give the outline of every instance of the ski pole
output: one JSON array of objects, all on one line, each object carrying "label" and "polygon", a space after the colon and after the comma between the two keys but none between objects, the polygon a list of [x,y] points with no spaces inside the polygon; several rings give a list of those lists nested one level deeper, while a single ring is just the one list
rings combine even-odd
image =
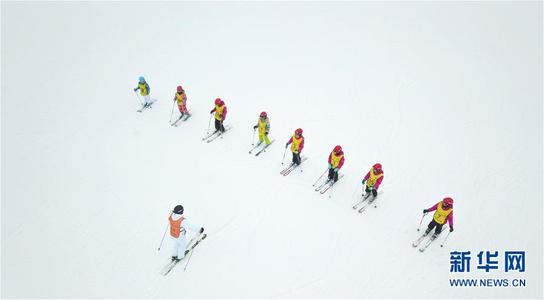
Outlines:
[{"label": "ski pole", "polygon": [[169,224],[168,222],[166,227],[159,246],[158,249],[159,252],[162,246],[162,244],[164,240],[166,233],[168,229]]},{"label": "ski pole", "polygon": [[284,165],[284,161],[287,149],[287,146],[284,151],[283,158],[282,159],[282,163],[280,164]]},{"label": "ski pole", "polygon": [[417,230],[418,231],[420,231],[420,229],[423,219],[427,213],[423,213],[421,220],[419,224],[419,226]]},{"label": "ski pole", "polygon": [[175,105],[175,101],[174,99],[172,108],[170,118],[169,124],[170,123],[172,122],[172,117]]},{"label": "ski pole", "polygon": [[449,231],[446,237],[440,246],[441,247],[443,247],[447,240],[451,232],[452,231]]},{"label": "ski pole", "polygon": [[254,127],[254,133],[253,134],[252,141],[251,145],[253,146],[255,143],[254,144],[256,130]]},{"label": "ski pole", "polygon": [[140,104],[143,105],[143,102],[142,102],[140,97],[139,96],[137,91],[134,91],[135,95],[137,98]]},{"label": "ski pole", "polygon": [[208,135],[209,133],[211,123],[212,115],[210,112],[209,122],[207,132]]},{"label": "ski pole", "polygon": [[325,174],[328,170],[327,168],[321,175],[314,183],[314,184],[311,185],[314,186],[319,182],[319,181]]},{"label": "ski pole", "polygon": [[189,254],[189,256],[185,265],[184,270],[185,271],[189,263],[192,256],[193,251],[191,250]]}]

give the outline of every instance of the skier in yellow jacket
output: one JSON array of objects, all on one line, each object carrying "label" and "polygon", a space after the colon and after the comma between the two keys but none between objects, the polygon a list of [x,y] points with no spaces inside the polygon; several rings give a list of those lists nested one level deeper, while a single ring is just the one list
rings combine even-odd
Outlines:
[{"label": "skier in yellow jacket", "polygon": [[301,163],[301,157],[300,155],[304,147],[304,138],[302,135],[303,131],[301,128],[297,128],[294,134],[286,144],[285,147],[286,149],[291,143],[291,151],[293,156],[292,161],[293,164],[300,165]]},{"label": "skier in yellow jacket", "polygon": [[266,112],[262,111],[260,115],[258,122],[254,127],[253,127],[255,131],[258,128],[259,137],[259,141],[258,145],[259,145],[264,141],[269,146],[270,142],[268,135],[270,130],[270,122]]},{"label": "skier in yellow jacket", "polygon": [[428,209],[424,209],[423,212],[425,214],[429,212],[434,211],[433,220],[428,224],[428,228],[426,229],[425,234],[428,234],[435,227],[435,231],[432,238],[435,238],[441,233],[443,225],[448,222],[450,228],[450,232],[454,231],[453,230],[453,199],[449,197],[444,198],[444,199]]},{"label": "skier in yellow jacket", "polygon": [[227,112],[227,108],[225,105],[224,101],[223,101],[219,98],[218,98],[214,101],[215,107],[210,111],[210,115],[211,114],[215,113],[215,129],[216,131],[225,132],[225,129],[223,123],[226,117]]},{"label": "skier in yellow jacket", "polygon": [[376,163],[366,175],[363,180],[362,183],[364,186],[366,182],[365,193],[362,197],[368,197],[372,192],[373,197],[372,202],[376,198],[378,193],[378,189],[382,182],[384,177],[384,173],[382,169],[382,165],[380,163]]},{"label": "skier in yellow jacket", "polygon": [[151,106],[152,102],[150,98],[150,87],[143,76],[140,76],[139,79],[138,85],[134,90],[135,92],[139,90],[142,97],[144,101],[143,105],[146,107]]}]

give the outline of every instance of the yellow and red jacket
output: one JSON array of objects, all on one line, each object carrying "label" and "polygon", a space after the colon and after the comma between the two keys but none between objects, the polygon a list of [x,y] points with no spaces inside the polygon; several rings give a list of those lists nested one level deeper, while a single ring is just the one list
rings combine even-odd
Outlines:
[{"label": "yellow and red jacket", "polygon": [[217,119],[219,121],[224,121],[226,117],[227,112],[227,108],[226,105],[220,105],[222,106],[215,105],[215,108],[211,111],[214,112],[215,112],[215,119]]},{"label": "yellow and red jacket", "polygon": [[439,202],[433,206],[427,209],[427,211],[435,211],[433,218],[434,221],[439,224],[445,224],[447,220],[450,227],[453,228],[453,207],[450,207],[446,209],[444,209],[442,205],[443,201]]},{"label": "yellow and red jacket", "polygon": [[301,153],[304,147],[304,138],[302,135],[298,138],[296,138],[296,135],[293,135],[287,143],[287,144],[291,144],[291,151],[294,153]]},{"label": "yellow and red jacket", "polygon": [[176,92],[174,99],[175,100],[177,101],[178,106],[181,106],[186,104],[187,98],[185,92],[181,92],[181,93]]},{"label": "yellow and red jacket", "polygon": [[367,182],[366,183],[368,187],[372,187],[374,190],[378,190],[379,187],[384,177],[384,173],[381,169],[380,172],[375,173],[374,169],[372,167],[371,169],[366,175],[363,180]]},{"label": "yellow and red jacket", "polygon": [[340,169],[343,166],[344,162],[344,153],[343,151],[339,151],[341,152],[337,154],[333,150],[329,156],[328,161],[328,163],[333,167],[331,168],[336,168]]}]

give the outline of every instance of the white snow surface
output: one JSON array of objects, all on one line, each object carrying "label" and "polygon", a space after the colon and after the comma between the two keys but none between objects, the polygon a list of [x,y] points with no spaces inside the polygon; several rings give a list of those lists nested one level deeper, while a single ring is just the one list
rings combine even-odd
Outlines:
[{"label": "white snow surface", "polygon": [[[1,296],[9,298],[60,297],[205,298],[542,298],[542,199],[542,99],[542,2],[361,2],[339,3],[317,2],[156,2],[30,2],[2,2],[2,110]],[[158,273],[170,258],[170,240],[157,252],[169,212],[177,204],[184,205],[186,218],[205,227],[208,237],[196,248],[186,272],[179,266],[165,277]],[[458,276],[450,274],[449,251],[473,251],[473,269],[477,251],[526,250],[526,273],[486,273],[481,270]],[[455,200],[454,230],[443,249],[435,242],[423,254],[411,247],[422,211],[448,195]],[[327,165],[326,158],[336,143],[343,146],[346,159],[342,178],[329,198],[314,192],[311,185]],[[375,162],[382,162],[385,174],[377,207],[358,214],[351,207],[360,196],[362,177]],[[306,161],[301,172],[280,176],[283,145],[297,127],[304,128]],[[208,144],[202,143],[215,97],[221,97],[229,108],[226,123],[234,127],[225,137]],[[260,157],[248,156],[254,124],[262,110],[268,111],[274,145]],[[450,288],[448,278],[526,278],[526,288]],[[176,85],[185,87],[193,117],[176,128],[168,125]],[[139,106],[133,90],[140,75],[145,76],[157,101],[152,109],[137,114]]]}]

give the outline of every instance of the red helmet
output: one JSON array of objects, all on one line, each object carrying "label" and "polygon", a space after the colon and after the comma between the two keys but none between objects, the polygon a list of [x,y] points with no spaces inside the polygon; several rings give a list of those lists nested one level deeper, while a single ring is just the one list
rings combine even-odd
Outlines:
[{"label": "red helmet", "polygon": [[302,135],[303,131],[301,128],[299,128],[295,130],[295,135],[300,135],[298,136]]},{"label": "red helmet", "polygon": [[452,198],[448,197],[447,197],[443,199],[443,203],[447,206],[451,206],[450,207],[452,206],[454,201],[453,200]]},{"label": "red helmet", "polygon": [[222,101],[220,98],[216,98],[215,101],[215,105],[220,106],[221,106],[223,102]]},{"label": "red helmet", "polygon": [[267,113],[263,111],[262,113],[261,111],[260,117],[262,118],[266,118],[267,117]]},{"label": "red helmet", "polygon": [[342,147],[340,145],[336,145],[338,146],[335,146],[333,151],[336,153],[338,153],[342,151]]},{"label": "red helmet", "polygon": [[182,92],[183,90],[182,86],[177,86],[177,92]]},{"label": "red helmet", "polygon": [[373,165],[373,169],[377,170],[381,170],[382,169],[382,165],[379,163],[377,163]]}]

